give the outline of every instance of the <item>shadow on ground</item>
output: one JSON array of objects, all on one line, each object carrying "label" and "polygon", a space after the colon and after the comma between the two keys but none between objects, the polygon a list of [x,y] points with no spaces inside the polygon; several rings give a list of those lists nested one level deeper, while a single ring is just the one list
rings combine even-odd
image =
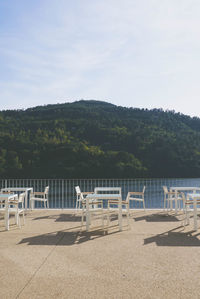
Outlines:
[{"label": "shadow on ground", "polygon": [[44,216],[33,218],[33,221],[39,220],[43,220],[48,219],[46,220],[53,219],[54,219],[56,223],[57,222],[81,222],[81,217],[80,215],[76,215],[73,213],[74,214],[70,214],[50,215]]},{"label": "shadow on ground", "polygon": [[148,222],[175,222],[180,221],[180,215],[171,214],[163,213],[158,213],[149,215],[144,215],[137,217],[138,216],[133,216],[133,219],[136,221],[142,221],[144,220]]},{"label": "shadow on ground", "polygon": [[[200,233],[197,233],[194,231],[185,232],[183,227],[181,225],[180,227],[173,229],[157,235],[149,237],[144,239],[144,245],[148,245],[149,244],[154,243],[158,246],[190,246],[188,247],[200,246]],[[176,231],[178,229],[181,231]]]},{"label": "shadow on ground", "polygon": [[[41,220],[45,220],[45,219],[49,220],[50,219],[55,220],[55,222],[81,222],[81,215],[75,215],[74,213],[72,214],[68,214],[52,215],[44,216],[33,218],[33,221]],[[118,216],[115,214],[111,214],[110,217],[110,221],[113,221],[118,219]],[[106,213],[105,216],[106,218]],[[85,221],[85,216],[84,219]],[[124,215],[123,216],[124,218]]]},{"label": "shadow on ground", "polygon": [[[83,231],[78,230],[78,231],[71,231],[71,227],[69,230],[61,231],[57,231],[44,234],[27,238],[22,239],[18,244],[37,245],[45,245],[66,246],[71,246],[76,244],[80,244],[85,242],[94,240],[98,238],[103,237],[108,234],[108,232],[101,229],[96,228],[95,230],[89,232]],[[119,231],[117,226],[111,226],[113,227],[108,227],[114,230],[109,232],[109,235],[120,232]]]}]

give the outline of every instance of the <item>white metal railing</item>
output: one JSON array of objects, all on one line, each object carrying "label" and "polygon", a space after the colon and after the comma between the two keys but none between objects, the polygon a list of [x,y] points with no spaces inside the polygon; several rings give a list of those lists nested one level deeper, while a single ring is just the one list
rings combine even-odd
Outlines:
[{"label": "white metal railing", "polygon": [[[128,191],[142,191],[144,185],[146,186],[145,195],[145,205],[147,209],[163,208],[164,200],[163,195],[163,191],[162,186],[165,185],[169,187],[172,186],[191,186],[200,187],[200,178],[190,179],[192,178],[184,179],[167,179],[161,178],[163,179],[0,179],[0,188],[9,187],[33,187],[33,191],[43,191],[46,185],[50,186],[49,193],[49,204],[50,208],[60,208],[64,209],[71,208],[75,208],[76,202],[75,186],[79,185],[82,192],[83,191],[94,191],[94,187],[122,187],[122,198],[125,199]],[[131,203],[131,208],[140,208],[139,203]],[[36,207],[40,208],[40,204],[36,204]]]}]

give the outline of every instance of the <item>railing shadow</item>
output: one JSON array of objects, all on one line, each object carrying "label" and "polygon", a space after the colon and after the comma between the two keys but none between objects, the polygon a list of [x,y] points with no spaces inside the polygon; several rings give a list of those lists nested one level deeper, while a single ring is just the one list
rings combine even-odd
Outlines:
[{"label": "railing shadow", "polygon": [[[173,229],[157,235],[150,237],[144,239],[144,245],[147,245],[152,243],[156,243],[157,246],[165,246],[180,247],[178,246],[193,247],[200,246],[200,239],[197,237],[200,236],[200,233],[198,233],[194,234],[195,231],[184,232],[184,229],[181,225],[180,227]],[[182,231],[177,232],[175,230],[179,229],[182,228]]]}]

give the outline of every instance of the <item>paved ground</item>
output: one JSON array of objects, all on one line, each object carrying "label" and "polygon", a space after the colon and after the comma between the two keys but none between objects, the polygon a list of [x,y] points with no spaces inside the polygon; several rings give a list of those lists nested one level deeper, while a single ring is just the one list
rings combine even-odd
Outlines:
[{"label": "paved ground", "polygon": [[[11,224],[11,231],[4,231],[3,221],[0,217],[0,298],[23,298],[27,299],[38,298],[115,298],[200,298],[200,230],[194,233],[192,223],[184,229],[181,219],[182,215],[177,217],[173,215],[169,216],[160,211],[149,212],[136,211],[131,214],[130,229],[126,226],[126,218],[123,219],[124,231],[118,232],[117,222],[114,218],[106,235],[95,226],[89,233],[80,230],[80,216],[74,216],[73,211],[49,210],[29,212],[26,217],[26,225],[20,229]],[[94,226],[101,224],[98,219]]]}]

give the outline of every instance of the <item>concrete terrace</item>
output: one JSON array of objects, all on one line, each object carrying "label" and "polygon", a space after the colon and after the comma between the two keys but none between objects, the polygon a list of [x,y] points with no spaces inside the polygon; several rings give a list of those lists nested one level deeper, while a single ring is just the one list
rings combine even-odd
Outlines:
[{"label": "concrete terrace", "polygon": [[117,221],[113,218],[112,225],[106,234],[94,227],[91,232],[80,231],[80,216],[74,216],[74,211],[56,210],[36,210],[26,215],[26,225],[20,229],[13,225],[14,221],[11,219],[11,230],[5,232],[3,218],[0,218],[0,298],[4,299],[11,298],[43,298],[156,298],[200,298],[200,231],[194,232],[192,223],[184,229],[181,225],[183,216],[167,215],[160,211],[132,211],[129,230],[126,225],[126,219],[122,219],[124,227],[123,233],[118,231]]}]

